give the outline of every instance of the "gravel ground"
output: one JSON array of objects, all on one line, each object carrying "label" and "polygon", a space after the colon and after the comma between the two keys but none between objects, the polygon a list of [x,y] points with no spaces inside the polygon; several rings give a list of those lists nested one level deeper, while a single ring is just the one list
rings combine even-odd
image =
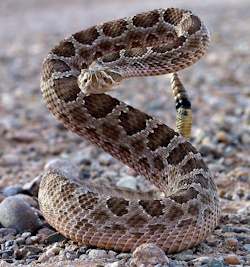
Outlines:
[{"label": "gravel ground", "polygon": [[[249,227],[250,173],[250,45],[249,15],[250,2],[246,0],[198,1],[199,0],[153,1],[148,0],[126,1],[97,0],[87,1],[54,0],[48,1],[0,0],[0,80],[0,203],[0,266],[123,266],[139,266],[135,255],[87,248],[63,238],[47,225],[40,212],[37,202],[37,189],[41,175],[52,166],[61,166],[78,176],[105,184],[118,185],[128,185],[143,190],[151,189],[151,185],[133,171],[111,157],[92,146],[64,128],[50,113],[43,102],[39,87],[40,69],[43,58],[52,47],[65,37],[75,32],[98,23],[161,7],[172,6],[190,9],[199,15],[209,28],[212,36],[212,45],[208,52],[198,63],[179,74],[187,87],[192,102],[194,121],[191,142],[200,152],[215,176],[219,190],[222,210],[221,222],[205,243],[195,248],[176,255],[170,255],[156,266],[250,266],[250,231]],[[111,93],[124,101],[158,118],[173,127],[175,119],[174,103],[170,86],[170,77],[166,75],[158,77],[140,78],[125,80],[117,92]],[[27,218],[28,228],[22,224],[23,218]],[[11,221],[8,227],[4,224],[4,220]]]}]

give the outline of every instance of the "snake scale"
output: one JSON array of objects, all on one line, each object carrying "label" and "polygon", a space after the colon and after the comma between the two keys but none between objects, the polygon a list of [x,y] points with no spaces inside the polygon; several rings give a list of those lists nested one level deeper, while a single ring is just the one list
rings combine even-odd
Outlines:
[{"label": "snake scale", "polygon": [[210,43],[210,36],[205,26],[197,16],[189,11],[172,8],[154,10],[101,24],[76,33],[66,38],[51,50],[44,60],[42,67],[41,91],[49,109],[66,127],[126,164],[154,184],[162,192],[158,197],[145,193],[137,193],[127,189],[104,187],[76,180],[57,170],[47,172],[43,177],[39,192],[39,202],[41,210],[46,220],[63,235],[86,245],[126,252],[131,251],[143,243],[154,243],[167,253],[174,253],[194,246],[205,240],[218,223],[220,214],[218,192],[211,173],[198,152],[183,136],[156,119],[104,93],[116,88],[124,78],[174,73],[193,64],[205,53]]}]

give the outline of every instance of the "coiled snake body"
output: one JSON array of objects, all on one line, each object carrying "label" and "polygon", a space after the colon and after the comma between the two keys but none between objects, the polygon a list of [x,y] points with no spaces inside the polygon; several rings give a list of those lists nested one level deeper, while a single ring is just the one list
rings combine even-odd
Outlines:
[{"label": "coiled snake body", "polygon": [[72,35],[53,48],[43,61],[42,69],[41,90],[48,107],[57,118],[72,131],[83,137],[129,166],[149,180],[163,193],[161,197],[151,198],[150,194],[136,193],[125,189],[102,187],[81,182],[58,171],[51,171],[45,174],[41,183],[39,193],[39,204],[44,216],[49,223],[65,236],[87,245],[120,251],[132,251],[142,243],[154,243],[168,253],[172,253],[192,247],[203,241],[218,223],[220,213],[217,188],[206,165],[194,147],[179,134],[161,122],[142,112],[104,93],[116,88],[125,77],[156,75],[176,72],[194,63],[205,53],[210,42],[208,31],[198,17],[191,12],[174,8],[154,10],[118,20],[98,25]]}]

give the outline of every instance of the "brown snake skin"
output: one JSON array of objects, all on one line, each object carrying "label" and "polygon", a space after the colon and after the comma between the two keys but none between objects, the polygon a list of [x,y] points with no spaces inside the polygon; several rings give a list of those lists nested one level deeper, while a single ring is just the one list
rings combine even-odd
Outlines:
[{"label": "brown snake skin", "polygon": [[71,35],[51,50],[44,60],[42,68],[41,91],[48,107],[61,122],[71,130],[124,163],[153,183],[162,192],[161,197],[152,198],[149,194],[138,193],[124,189],[103,187],[78,181],[58,171],[51,171],[45,174],[41,183],[39,193],[39,202],[42,213],[48,222],[62,234],[86,245],[126,252],[131,251],[143,243],[154,243],[168,253],[174,253],[194,246],[205,240],[218,223],[220,212],[217,187],[208,168],[195,148],[179,134],[161,122],[142,112],[104,93],[115,88],[125,77],[157,75],[176,72],[194,63],[205,53],[210,43],[209,33],[198,17],[191,12],[174,8],[149,11],[122,19],[101,24]]}]

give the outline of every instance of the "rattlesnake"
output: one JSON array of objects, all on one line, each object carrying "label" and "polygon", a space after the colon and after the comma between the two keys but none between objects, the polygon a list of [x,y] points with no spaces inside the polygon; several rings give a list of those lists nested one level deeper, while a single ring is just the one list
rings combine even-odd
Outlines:
[{"label": "rattlesnake", "polygon": [[203,241],[217,225],[220,213],[217,188],[209,171],[201,156],[189,142],[179,134],[156,119],[104,93],[116,88],[125,77],[156,75],[176,72],[194,63],[205,53],[210,43],[209,34],[205,26],[193,12],[172,8],[150,11],[95,26],[71,35],[54,47],[44,60],[42,68],[41,90],[48,107],[57,118],[72,131],[83,137],[129,166],[154,184],[163,194],[152,199],[150,194],[137,193],[124,189],[103,187],[78,181],[59,171],[50,171],[43,176],[39,192],[39,202],[42,213],[48,222],[65,236],[89,246],[120,251],[132,251],[142,243],[154,243],[168,253],[172,253],[192,247]]}]

